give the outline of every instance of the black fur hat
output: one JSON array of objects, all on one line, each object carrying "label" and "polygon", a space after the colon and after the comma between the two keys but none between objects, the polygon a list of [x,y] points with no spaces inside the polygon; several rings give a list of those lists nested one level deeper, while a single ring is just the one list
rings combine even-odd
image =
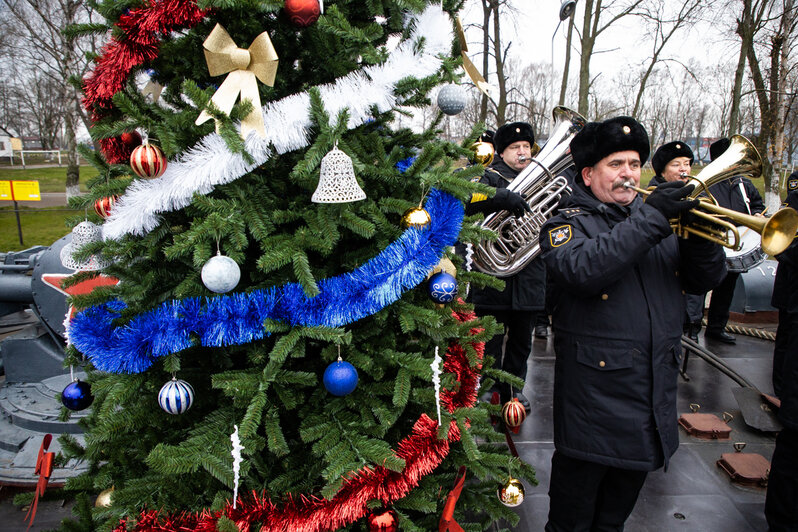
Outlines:
[{"label": "black fur hat", "polygon": [[710,161],[713,161],[722,154],[729,148],[730,144],[730,140],[724,137],[712,143],[709,148],[710,156]]},{"label": "black fur hat", "polygon": [[477,139],[477,142],[484,142],[488,143],[493,144],[495,132],[492,130],[486,130],[485,132],[480,135]]},{"label": "black fur hat", "polygon": [[690,159],[690,164],[694,163],[694,154],[690,147],[682,141],[674,141],[663,145],[656,151],[651,160],[651,163],[656,175],[660,176],[665,167],[669,162],[678,157],[686,157]]},{"label": "black fur hat", "polygon": [[787,180],[787,195],[785,200],[785,204],[789,207],[798,210],[798,171],[791,174]]},{"label": "black fur hat", "polygon": [[533,130],[530,124],[525,122],[514,122],[502,126],[498,128],[493,137],[493,143],[497,154],[501,154],[508,146],[516,142],[523,141],[528,141],[532,147],[535,143],[535,139]]},{"label": "black fur hat", "polygon": [[650,152],[649,139],[645,128],[633,118],[625,116],[620,116],[601,122],[589,122],[571,141],[570,148],[577,171],[577,177],[581,176],[582,169],[593,166],[605,157],[616,152],[630,150],[637,151],[642,164],[646,162]]}]

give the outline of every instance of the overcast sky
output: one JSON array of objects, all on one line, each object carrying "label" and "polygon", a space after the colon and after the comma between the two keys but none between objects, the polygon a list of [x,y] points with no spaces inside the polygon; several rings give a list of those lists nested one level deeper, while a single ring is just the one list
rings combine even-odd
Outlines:
[{"label": "overcast sky", "polygon": [[[560,0],[513,0],[518,12],[515,17],[502,19],[502,43],[511,42],[510,54],[526,63],[540,63],[551,64],[553,55],[555,71],[562,71],[566,44],[567,21],[563,22],[558,29]],[[703,63],[736,61],[737,48],[729,30],[732,13],[728,9],[706,9],[701,16],[707,20],[688,30],[683,30],[668,43],[665,55],[686,62],[692,59]],[[636,17],[625,17],[599,36],[591,63],[591,73],[601,72],[611,75],[625,68],[639,68],[651,54],[651,42],[640,19]],[[482,17],[481,4],[478,0],[468,0],[461,15],[464,24],[475,23],[481,24]],[[468,32],[470,55],[479,49],[482,37],[478,29],[474,28]],[[571,53],[571,76],[575,76],[578,71],[579,53]],[[576,13],[576,25],[580,29],[583,10],[580,1]],[[573,46],[578,46],[578,41],[575,33]],[[672,6],[678,7],[679,1],[673,1]]]}]

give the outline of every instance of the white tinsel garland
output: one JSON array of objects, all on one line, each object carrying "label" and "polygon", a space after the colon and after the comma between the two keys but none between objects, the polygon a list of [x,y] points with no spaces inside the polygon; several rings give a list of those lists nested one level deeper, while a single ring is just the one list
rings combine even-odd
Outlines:
[{"label": "white tinsel garland", "polygon": [[[127,234],[144,235],[156,227],[160,220],[159,213],[174,211],[189,205],[194,194],[208,194],[218,185],[234,181],[266,162],[273,154],[271,146],[278,155],[309,146],[310,98],[308,93],[298,93],[262,106],[267,137],[250,134],[245,142],[246,149],[255,161],[248,165],[241,155],[231,153],[220,136],[215,133],[206,136],[196,145],[182,154],[178,160],[170,162],[164,174],[159,179],[134,181],[116,204],[103,229],[104,239],[118,239]],[[396,83],[407,76],[420,78],[435,74],[442,62],[441,56],[448,53],[452,42],[451,20],[439,6],[433,5],[416,18],[414,35],[397,46],[383,64],[366,67],[361,72],[353,72],[334,83],[318,87],[326,110],[333,121],[340,110],[348,109],[350,130],[366,122],[373,106],[384,113],[396,104],[396,97],[393,93]]]}]

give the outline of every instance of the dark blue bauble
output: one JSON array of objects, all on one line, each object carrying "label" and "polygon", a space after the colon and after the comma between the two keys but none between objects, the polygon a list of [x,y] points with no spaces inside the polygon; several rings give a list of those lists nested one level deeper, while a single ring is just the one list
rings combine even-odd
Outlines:
[{"label": "dark blue bauble", "polygon": [[433,275],[429,281],[428,288],[430,297],[436,302],[442,304],[451,302],[457,294],[458,289],[458,285],[455,277],[448,273],[442,271]]},{"label": "dark blue bauble", "polygon": [[92,403],[94,398],[91,393],[91,388],[89,383],[78,380],[76,380],[64,388],[61,395],[61,400],[64,406],[70,410],[75,411],[83,410],[89,407]]},{"label": "dark blue bauble", "polygon": [[344,396],[349,394],[356,388],[358,381],[358,373],[354,366],[348,362],[339,360],[329,365],[326,369],[323,376],[323,383],[327,391],[336,396]]}]

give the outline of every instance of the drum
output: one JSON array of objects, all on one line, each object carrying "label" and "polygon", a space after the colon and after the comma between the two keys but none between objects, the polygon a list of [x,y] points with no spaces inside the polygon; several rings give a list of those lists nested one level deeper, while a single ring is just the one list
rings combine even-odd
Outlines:
[{"label": "drum", "polygon": [[741,245],[741,249],[736,251],[732,249],[724,247],[727,267],[730,272],[745,272],[759,265],[766,259],[766,255],[761,248],[761,238],[758,233],[744,226],[741,226],[736,228],[740,235]]}]

